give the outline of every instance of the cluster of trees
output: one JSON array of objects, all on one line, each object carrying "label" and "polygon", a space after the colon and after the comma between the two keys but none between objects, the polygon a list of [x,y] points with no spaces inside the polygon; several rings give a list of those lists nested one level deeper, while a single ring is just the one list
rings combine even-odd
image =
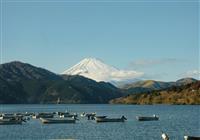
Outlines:
[{"label": "cluster of trees", "polygon": [[145,93],[141,93],[129,95],[125,97],[118,98],[110,101],[110,103],[127,104],[200,104],[200,81],[193,83],[182,86],[174,86],[169,88],[165,90],[155,91]]}]

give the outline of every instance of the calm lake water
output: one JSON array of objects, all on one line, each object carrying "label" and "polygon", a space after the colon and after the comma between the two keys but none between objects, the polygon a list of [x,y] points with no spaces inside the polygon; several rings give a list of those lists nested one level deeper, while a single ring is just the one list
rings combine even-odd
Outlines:
[{"label": "calm lake water", "polygon": [[[161,131],[166,132],[170,136],[171,140],[183,140],[183,135],[191,135],[200,136],[200,106],[189,106],[155,105],[109,105],[105,104],[97,105],[84,105],[79,105],[0,105],[0,112],[48,112],[63,111],[67,110],[71,112],[81,113],[84,112],[97,112],[98,115],[106,115],[110,117],[120,117],[124,114],[128,120],[124,123],[97,123],[91,120],[89,122],[86,118],[82,118],[74,124],[41,124],[39,120],[32,119],[26,123],[19,125],[0,125],[0,140],[37,140],[60,139],[67,139],[90,140],[161,140]],[[140,115],[152,115],[154,114],[159,115],[160,119],[159,121],[143,122],[138,122],[135,118],[135,116]]]}]

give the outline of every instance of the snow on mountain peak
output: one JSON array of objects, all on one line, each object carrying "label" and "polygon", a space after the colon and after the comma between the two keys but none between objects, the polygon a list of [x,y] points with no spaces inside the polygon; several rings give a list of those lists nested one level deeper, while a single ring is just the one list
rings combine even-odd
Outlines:
[{"label": "snow on mountain peak", "polygon": [[66,70],[62,73],[60,74],[73,75],[79,75],[92,79],[96,81],[104,81],[108,82],[113,81],[118,81],[129,80],[135,78],[137,78],[143,75],[143,73],[141,72],[132,71],[120,70],[114,67],[108,65],[104,63],[99,59],[95,58],[85,58],[77,64],[70,68]]}]

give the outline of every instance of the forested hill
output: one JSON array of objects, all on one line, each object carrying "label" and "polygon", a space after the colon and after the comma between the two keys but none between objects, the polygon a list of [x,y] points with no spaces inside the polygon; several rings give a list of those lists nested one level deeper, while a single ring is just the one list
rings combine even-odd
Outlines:
[{"label": "forested hill", "polygon": [[165,90],[155,91],[148,92],[144,93],[132,94],[125,97],[123,97],[111,100],[110,103],[115,104],[200,104],[200,81],[198,81],[193,83],[181,86],[174,86]]},{"label": "forested hill", "polygon": [[61,103],[108,103],[108,101],[114,98],[123,96],[119,89],[109,83],[103,82],[97,82],[93,80],[80,76],[66,76],[58,75],[42,68],[36,67],[26,63],[16,61],[14,62],[6,63],[0,65],[0,104],[11,104],[24,103],[22,104],[29,103],[56,103],[58,99],[61,99]]}]

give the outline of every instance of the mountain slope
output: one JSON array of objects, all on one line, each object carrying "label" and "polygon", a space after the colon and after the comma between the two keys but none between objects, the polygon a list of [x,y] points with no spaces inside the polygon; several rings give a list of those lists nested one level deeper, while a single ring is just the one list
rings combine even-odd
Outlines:
[{"label": "mountain slope", "polygon": [[[29,64],[28,64],[15,61],[13,62],[0,65],[0,73],[1,83],[0,95],[3,96],[0,100],[1,103],[13,103],[11,102],[18,103],[36,103],[40,102],[40,94],[42,94],[48,85],[54,81],[58,80],[62,80],[62,78],[55,74],[51,72],[41,68],[35,67]],[[2,86],[7,87],[7,90],[4,90]],[[21,101],[17,98],[21,98],[24,100],[22,101]],[[10,100],[5,100],[5,98],[7,98]],[[8,98],[11,96],[13,98]]]},{"label": "mountain slope", "polygon": [[121,88],[126,89],[127,89],[139,87],[146,88],[154,90],[157,90],[169,87],[170,86],[174,83],[170,82],[165,82],[150,80],[147,80],[143,81],[139,81],[132,84],[129,84],[125,85]]},{"label": "mountain slope", "polygon": [[175,84],[178,86],[181,85],[185,85],[195,82],[199,81],[193,78],[183,78],[178,80],[177,80]]},{"label": "mountain slope", "polygon": [[118,98],[110,101],[110,103],[119,104],[200,104],[200,81],[198,81],[186,85],[180,86],[175,86],[165,90],[157,91],[153,91],[149,93],[142,93],[129,95],[125,97]]},{"label": "mountain slope", "polygon": [[26,93],[25,93],[21,84],[16,82],[8,82],[4,80],[1,77],[0,79],[0,104],[5,103],[25,103],[26,101]]},{"label": "mountain slope", "polygon": [[93,80],[80,76],[63,76],[57,75],[51,72],[44,69],[33,66],[32,65],[20,62],[13,62],[0,65],[0,103],[55,103],[59,97],[62,101],[62,103],[107,103],[110,99],[122,96],[122,94],[119,89],[115,87],[108,83],[97,82]]},{"label": "mountain slope", "polygon": [[53,80],[62,79],[59,76],[51,72],[41,68],[33,66],[29,64],[20,62],[18,61],[13,61],[15,62],[7,63],[0,65],[0,77],[6,79],[8,81],[19,81],[23,79],[24,80],[29,80],[27,79],[36,80],[43,80],[47,79],[49,80]]},{"label": "mountain slope", "polygon": [[151,91],[156,90],[160,90],[169,88],[173,86],[180,86],[192,83],[197,81],[196,79],[190,78],[185,78],[178,80],[175,82],[166,82],[150,80],[140,81],[129,84],[126,84],[120,87],[121,89],[126,90],[124,91],[130,94],[135,93],[139,93]]},{"label": "mountain slope", "polygon": [[62,73],[60,74],[67,75],[80,75],[94,80],[97,81],[113,82],[114,83],[118,82],[131,80],[141,76],[143,75],[143,73],[134,71],[130,71],[120,70],[104,63],[100,60],[95,58],[85,58],[77,64],[72,67],[71,68],[66,70]]}]

